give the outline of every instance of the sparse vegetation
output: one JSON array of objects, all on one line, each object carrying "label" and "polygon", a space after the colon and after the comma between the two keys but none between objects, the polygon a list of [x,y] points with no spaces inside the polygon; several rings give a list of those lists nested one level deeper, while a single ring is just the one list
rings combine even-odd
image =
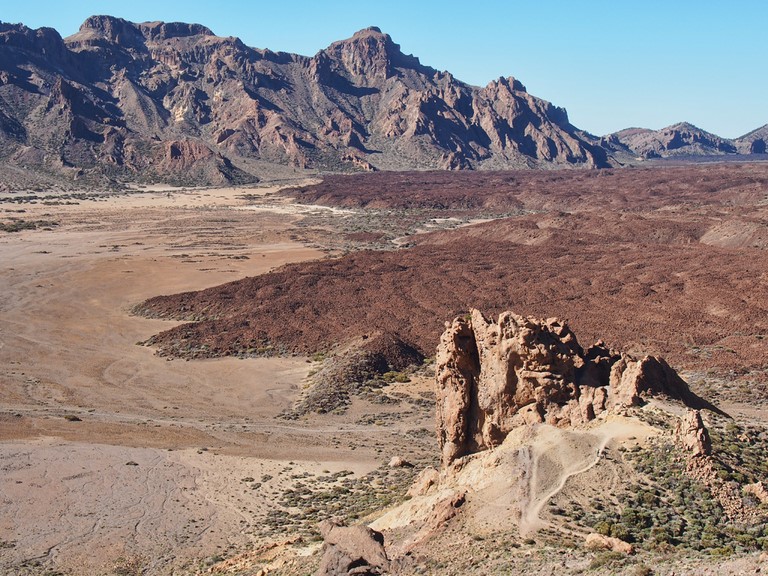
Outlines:
[{"label": "sparse vegetation", "polygon": [[25,230],[35,230],[40,228],[49,230],[59,225],[59,223],[55,221],[41,220],[27,220],[14,218],[6,222],[0,222],[0,231],[9,233],[18,232]]},{"label": "sparse vegetation", "polygon": [[[658,300],[671,299],[670,315],[677,323],[665,321],[664,326],[679,326],[693,318],[686,302],[696,299],[688,289],[697,273],[708,269],[708,258],[702,258],[702,267],[688,266],[697,256],[679,247],[695,244],[675,241],[656,245],[654,237],[643,233],[643,217],[664,229],[667,213],[676,223],[683,213],[649,210],[636,219],[638,206],[629,198],[619,226],[611,223],[611,215],[601,213],[598,233],[593,220],[594,198],[583,191],[585,175],[552,176],[574,183],[581,212],[574,217],[567,190],[546,197],[563,211],[541,214],[519,209],[513,222],[499,223],[500,236],[481,244],[472,229],[449,235],[444,231],[467,222],[474,216],[467,211],[444,223],[431,208],[360,210],[333,221],[335,234],[328,234],[332,220],[321,211],[308,213],[293,229],[294,240],[324,250],[328,255],[370,247],[387,251],[359,254],[347,260],[288,266],[267,276],[278,280],[257,285],[259,292],[244,291],[252,306],[230,317],[226,306],[241,295],[230,286],[206,292],[205,308],[190,294],[183,310],[160,310],[159,317],[202,322],[177,330],[178,341],[166,351],[188,359],[232,355],[244,358],[311,353],[307,366],[315,372],[306,382],[290,381],[297,390],[306,385],[307,411],[294,422],[254,421],[252,412],[235,410],[238,419],[210,416],[203,405],[188,403],[192,395],[137,406],[136,411],[145,412],[136,422],[127,413],[115,419],[116,432],[155,426],[184,437],[184,446],[211,445],[178,455],[179,459],[195,459],[212,470],[224,462],[233,446],[239,453],[265,442],[296,442],[295,427],[322,431],[314,441],[327,453],[338,448],[342,458],[360,455],[359,463],[375,457],[380,463],[401,455],[416,463],[415,469],[390,469],[384,466],[362,477],[328,463],[322,472],[306,472],[297,451],[283,469],[248,467],[235,469],[225,482],[234,495],[216,495],[237,508],[242,521],[229,536],[259,543],[291,540],[304,549],[317,542],[316,521],[339,516],[350,522],[368,521],[372,511],[402,502],[413,475],[436,459],[436,441],[431,418],[436,400],[431,390],[414,395],[412,386],[421,386],[423,377],[434,378],[434,365],[428,358],[404,365],[346,366],[339,347],[316,338],[311,318],[333,318],[322,336],[349,335],[369,343],[374,333],[367,324],[360,334],[353,332],[361,321],[360,308],[341,307],[353,311],[350,322],[325,305],[360,288],[373,324],[392,321],[388,329],[420,325],[410,333],[432,355],[435,341],[423,335],[439,328],[452,312],[450,301],[485,297],[490,309],[519,301],[527,314],[550,314],[550,307],[571,310],[572,302],[579,302],[575,320],[590,329],[605,322],[614,325],[613,339],[632,332],[631,346],[644,349],[659,326],[641,326],[625,312],[637,301],[654,308]],[[579,495],[579,502],[566,502],[570,495],[547,505],[548,520],[575,528],[573,534],[544,529],[525,541],[512,527],[503,533],[465,531],[461,516],[448,524],[444,541],[436,540],[435,549],[447,542],[449,553],[429,558],[431,550],[415,552],[408,560],[412,574],[446,574],[584,573],[642,576],[672,572],[670,558],[693,558],[706,564],[765,550],[768,536],[760,517],[765,511],[757,495],[741,493],[745,506],[757,511],[757,520],[741,523],[725,517],[726,510],[715,496],[691,476],[668,435],[654,444],[621,452],[611,449],[604,460],[616,459],[630,466],[638,475],[618,476],[610,487],[601,480],[591,502]],[[701,367],[707,378],[695,381],[697,393],[709,399],[709,391],[727,399],[749,399],[761,407],[765,376],[754,367],[762,365],[764,335],[726,330],[730,321],[713,314],[712,319],[664,333],[652,345],[662,351],[669,347],[693,364],[712,362],[717,370]],[[710,428],[715,450],[713,461],[720,483],[740,487],[768,477],[766,432],[760,426],[719,422]],[[54,427],[65,427],[70,434],[84,434],[104,420],[102,407],[91,415],[81,398],[70,399],[63,381],[58,387],[24,365],[7,368],[41,402]],[[212,251],[195,240],[170,242],[164,261],[199,272],[214,270],[212,261],[225,264],[227,274],[240,270],[249,247],[235,243]],[[14,207],[28,212],[7,213],[30,222],[50,222],[61,217],[61,232],[75,222],[66,206],[85,200],[40,194]],[[633,542],[639,552],[631,557],[585,551],[580,533],[592,530]],[[349,290],[346,280],[361,271],[369,275],[372,266],[381,266],[382,286],[393,288],[382,301],[392,306],[385,316],[378,315],[371,302],[379,303],[379,293],[365,293],[367,279]],[[119,235],[106,236],[93,245],[94,253],[122,268],[122,261],[137,256],[121,230]],[[225,217],[203,219],[194,234],[222,234],[225,228],[236,227],[250,235],[262,232],[247,217],[229,212]],[[726,266],[723,294],[735,292],[727,277],[737,277],[744,291],[754,291],[754,302],[760,302],[760,286],[753,283],[754,273],[741,275],[745,266],[734,249],[727,260],[715,262]],[[650,242],[637,251],[624,237],[620,269],[604,249],[624,227]],[[220,552],[208,549],[185,570],[203,572],[236,551],[223,543]],[[681,259],[679,277],[657,276],[652,262],[662,261],[667,250]],[[132,567],[130,558],[110,574],[148,573],[165,566],[166,559],[153,559]],[[732,303],[736,316],[762,322],[759,306],[746,299]],[[642,413],[646,422],[671,434],[676,420],[645,409]],[[50,254],[40,260],[44,265],[75,252],[52,244],[30,254]],[[198,511],[185,518],[185,539],[208,527]],[[491,188],[506,186],[504,178],[517,178],[510,190],[526,189],[527,175],[479,175],[483,178],[499,178]],[[528,229],[533,234],[557,233],[558,268],[555,274],[549,259],[553,243],[541,236],[528,240]],[[132,469],[134,454],[116,460],[126,477],[146,475],[150,467]],[[30,560],[20,568],[22,576],[46,573],[46,560]],[[219,390],[204,389],[207,398],[218,398],[234,383],[222,380]],[[313,556],[295,567],[295,574],[306,574],[318,561]],[[685,341],[682,356],[675,341],[683,331],[702,331]],[[107,225],[96,218],[84,218],[73,230]],[[421,259],[432,258],[433,277],[421,276]],[[738,370],[745,351],[754,355],[749,373]],[[180,499],[191,512],[196,495],[190,487]],[[325,276],[318,264],[340,265],[338,276]],[[446,246],[451,241],[461,246],[462,257],[454,260]],[[275,398],[282,408],[289,392],[280,382]],[[5,554],[20,553],[15,541],[0,542]],[[399,246],[411,244],[416,248],[392,258],[396,239]],[[293,304],[288,321],[282,313],[288,291]],[[152,259],[158,255],[158,248],[148,239],[144,248]],[[30,280],[41,294],[50,277]],[[300,337],[307,347],[298,350],[285,335]],[[61,419],[77,422],[87,414],[88,426],[66,425]],[[721,332],[734,341],[704,342]],[[13,416],[21,422],[37,409],[26,409]],[[42,214],[40,205],[62,207],[49,215]],[[413,235],[419,228],[436,231],[433,237]],[[572,276],[580,267],[589,268],[589,278]],[[343,288],[325,293],[328,282],[339,282]],[[585,240],[590,233],[599,236],[596,249]],[[501,257],[482,249],[499,244]],[[503,208],[476,213],[486,215],[505,213]],[[729,381],[722,377],[729,370],[740,371]],[[601,292],[605,299],[595,303],[590,294]],[[579,225],[579,236],[569,236],[572,225]],[[65,407],[47,408],[65,397]],[[26,243],[25,238],[8,237],[8,242]],[[136,278],[143,269],[130,263]],[[683,308],[670,295],[680,293]],[[223,332],[206,331],[208,322]],[[607,301],[615,308],[616,315],[608,314]],[[249,252],[252,266],[259,250]],[[516,257],[511,273],[508,254]],[[286,332],[274,332],[283,322]],[[428,312],[431,323],[421,324]],[[705,204],[700,213],[709,218]],[[77,416],[64,412],[76,408]],[[268,506],[256,507],[267,498]],[[567,298],[559,296],[563,285]],[[579,311],[594,306],[588,314]],[[178,370],[180,362],[168,366]],[[183,213],[192,218],[192,209]]]},{"label": "sparse vegetation", "polygon": [[[625,453],[627,461],[641,474],[642,480],[624,487],[617,496],[619,505],[598,496],[590,510],[574,507],[567,513],[581,524],[599,533],[633,543],[643,548],[659,552],[679,548],[706,551],[710,554],[719,556],[739,551],[768,550],[768,510],[758,507],[762,511],[755,521],[749,524],[741,524],[728,517],[709,487],[700,483],[687,471],[687,463],[679,448],[666,439],[653,442],[647,449],[638,447]],[[742,466],[748,461],[759,470],[765,465],[757,456],[765,446],[758,450],[744,442],[736,443],[733,436],[740,429],[732,424],[727,424],[713,433],[713,444],[720,447],[715,453],[716,468],[725,472],[723,480],[734,484],[735,491],[754,478],[745,468],[733,469],[726,461],[740,460]],[[731,429],[728,443],[723,445],[725,429]]]},{"label": "sparse vegetation", "polygon": [[300,534],[312,540],[318,540],[317,523],[327,518],[340,518],[350,522],[356,522],[373,512],[405,500],[405,493],[412,482],[417,472],[415,468],[390,468],[382,466],[367,475],[358,478],[349,471],[341,471],[331,474],[314,476],[307,474],[282,493],[277,507],[269,511],[266,516],[263,534]]},{"label": "sparse vegetation", "polygon": [[146,560],[144,557],[137,555],[133,555],[128,557],[121,557],[116,559],[111,569],[110,576],[142,576],[146,567]]}]

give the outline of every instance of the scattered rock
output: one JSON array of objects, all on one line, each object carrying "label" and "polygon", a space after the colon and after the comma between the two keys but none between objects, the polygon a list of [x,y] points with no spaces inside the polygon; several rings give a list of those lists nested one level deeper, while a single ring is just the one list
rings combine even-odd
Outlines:
[{"label": "scattered rock", "polygon": [[409,462],[401,457],[397,456],[393,456],[390,460],[388,465],[392,468],[399,468],[403,467],[408,468],[413,468],[413,464]]}]

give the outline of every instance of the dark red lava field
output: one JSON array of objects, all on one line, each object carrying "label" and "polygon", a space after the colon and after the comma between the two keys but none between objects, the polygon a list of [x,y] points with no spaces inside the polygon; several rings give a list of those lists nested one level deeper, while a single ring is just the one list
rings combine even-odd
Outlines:
[{"label": "dark red lava field", "polygon": [[236,354],[265,348],[310,353],[365,335],[389,331],[431,357],[444,322],[472,307],[491,313],[507,309],[538,317],[557,316],[567,320],[586,346],[599,337],[612,346],[629,352],[662,354],[675,366],[720,377],[729,375],[745,384],[765,381],[768,331],[768,228],[768,164],[718,165],[596,171],[465,173],[390,173],[329,177],[321,184],[286,192],[305,202],[359,208],[417,208],[445,216],[457,215],[482,217],[489,212],[513,211],[519,215],[449,230],[413,235],[410,248],[387,251],[362,251],[334,259],[289,265],[267,274],[196,292],[153,298],[138,308],[141,313],[156,317],[199,320],[161,333],[153,341],[163,353],[194,357]]}]

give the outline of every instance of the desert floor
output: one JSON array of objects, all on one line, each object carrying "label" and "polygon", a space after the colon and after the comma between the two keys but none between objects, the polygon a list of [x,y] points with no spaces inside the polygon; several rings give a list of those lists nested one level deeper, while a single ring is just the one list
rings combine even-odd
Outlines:
[{"label": "desert floor", "polygon": [[[315,208],[269,200],[272,187],[244,189],[167,190],[144,189],[122,194],[87,194],[75,199],[50,196],[19,204],[17,194],[0,197],[2,216],[59,222],[56,227],[0,234],[0,505],[0,572],[22,574],[58,569],[84,575],[109,573],[119,566],[142,565],[157,574],[183,568],[194,571],[220,557],[264,542],[260,521],[296,477],[351,471],[357,477],[374,470],[403,447],[401,427],[431,425],[416,418],[393,427],[354,422],[367,408],[359,404],[342,419],[330,417],[292,422],[275,418],[295,399],[312,365],[306,357],[189,361],[164,359],[139,343],[172,323],[132,317],[130,307],[151,296],[201,288],[268,271],[285,263],[324,257],[324,252],[301,243],[294,225]],[[261,479],[258,491],[246,482]],[[264,199],[254,208],[253,196]]]},{"label": "desert floor", "polygon": [[[402,231],[454,227],[473,218],[440,220],[425,215],[432,227],[401,218],[402,213],[298,204],[272,186],[220,189],[143,188],[121,193],[0,194],[0,219],[57,223],[0,236],[0,573],[18,575],[195,574],[214,569],[280,569],[284,558],[292,558],[286,573],[304,573],[317,563],[317,554],[304,564],[296,557],[318,550],[317,520],[337,515],[357,520],[396,501],[419,469],[437,459],[429,379],[425,374],[354,399],[347,412],[304,416],[296,420],[280,418],[305,388],[318,359],[297,356],[187,360],[162,357],[141,342],[176,323],[131,315],[132,307],[149,297],[199,289],[265,273],[287,263],[319,259],[383,242],[392,248]],[[624,472],[600,456],[603,449],[615,450],[625,436],[644,437],[642,430],[611,427],[573,435],[575,451],[561,454],[559,436],[541,435],[531,446],[530,470],[543,469],[525,485],[529,498],[521,498],[521,534],[547,526],[546,504],[560,492],[569,498],[581,496],[570,477],[610,490]],[[764,423],[766,406],[737,397],[721,397],[718,404],[740,422]],[[521,570],[531,570],[531,554],[542,552],[541,573],[562,571],[557,549],[550,558],[538,542],[516,549]],[[691,567],[684,558],[666,558],[660,573],[699,574],[711,562],[708,556]],[[765,562],[756,556],[711,568],[720,574],[753,572]],[[467,534],[450,532],[445,545],[457,555],[442,559],[460,569]],[[490,506],[466,525],[487,532],[490,519],[510,516]],[[370,234],[369,224],[385,217],[396,224],[391,238]],[[412,471],[389,469],[388,461],[396,455],[418,464]],[[581,571],[591,562],[589,554],[575,553],[567,571]],[[486,496],[491,504],[510,495],[489,484]],[[491,538],[476,545],[492,554]],[[383,517],[380,527],[403,520]],[[394,513],[408,516],[407,506]]]}]

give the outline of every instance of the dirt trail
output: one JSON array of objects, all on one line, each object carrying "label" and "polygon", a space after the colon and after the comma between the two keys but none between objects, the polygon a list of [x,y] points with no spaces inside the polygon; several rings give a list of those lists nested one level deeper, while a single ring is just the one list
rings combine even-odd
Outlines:
[{"label": "dirt trail", "polygon": [[551,525],[541,519],[541,511],[550,500],[563,490],[570,479],[588,471],[600,463],[606,448],[610,443],[620,441],[632,436],[640,438],[649,436],[650,428],[637,421],[625,419],[615,419],[604,423],[591,431],[563,431],[555,429],[549,429],[539,433],[528,449],[530,466],[524,476],[528,478],[527,487],[524,491],[528,496],[520,500],[521,510],[519,525],[520,534],[526,536]]}]

